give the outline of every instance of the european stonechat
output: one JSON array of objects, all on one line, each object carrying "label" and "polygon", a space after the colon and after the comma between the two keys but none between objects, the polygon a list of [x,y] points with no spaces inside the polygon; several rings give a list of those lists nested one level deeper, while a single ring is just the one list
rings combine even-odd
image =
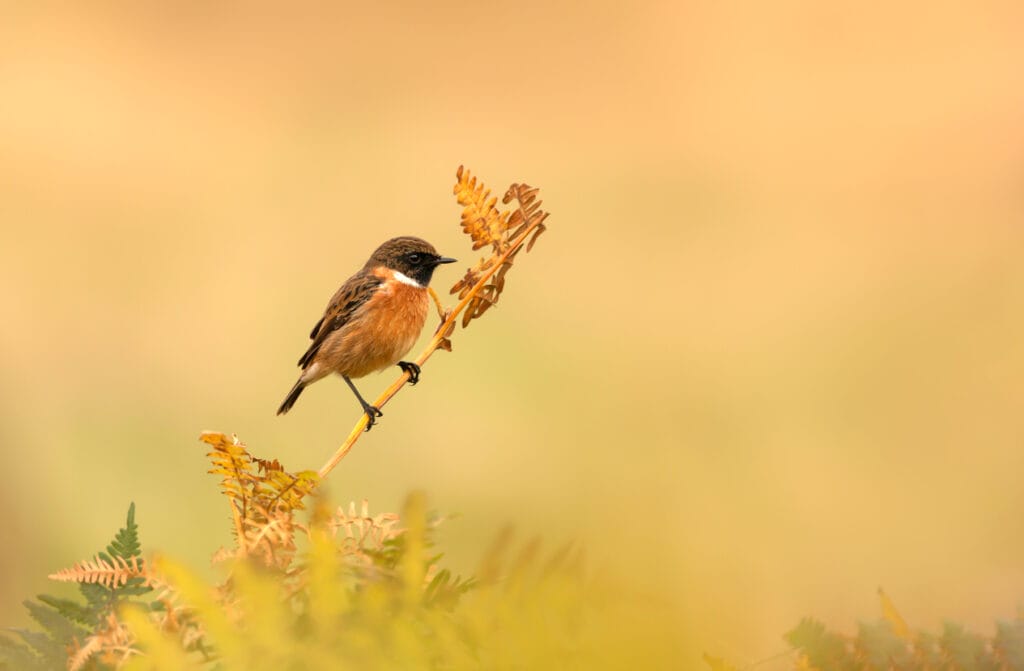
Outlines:
[{"label": "european stonechat", "polygon": [[408,236],[389,240],[378,247],[360,271],[348,279],[334,295],[310,335],[313,342],[298,363],[303,372],[278,410],[278,415],[288,412],[306,386],[332,373],[339,373],[356,396],[368,418],[367,431],[383,413],[361,396],[351,380],[396,364],[410,374],[410,384],[418,382],[420,370],[417,364],[400,360],[416,342],[426,321],[430,305],[427,287],[437,266],[457,260],[439,255],[431,244],[419,238]]}]

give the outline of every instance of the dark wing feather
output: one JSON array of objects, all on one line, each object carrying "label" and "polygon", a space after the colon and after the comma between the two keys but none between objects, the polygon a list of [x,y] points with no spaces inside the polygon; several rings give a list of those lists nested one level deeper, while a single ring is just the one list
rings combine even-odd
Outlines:
[{"label": "dark wing feather", "polygon": [[315,325],[310,333],[310,339],[314,339],[316,336],[318,331],[324,320],[324,317],[321,317],[319,321]]},{"label": "dark wing feather", "polygon": [[355,311],[373,295],[383,279],[374,275],[366,274],[357,274],[345,282],[332,298],[323,316],[314,328],[310,336],[314,340],[304,355],[300,358],[298,365],[304,369],[311,363],[328,335],[345,325],[351,318]]}]

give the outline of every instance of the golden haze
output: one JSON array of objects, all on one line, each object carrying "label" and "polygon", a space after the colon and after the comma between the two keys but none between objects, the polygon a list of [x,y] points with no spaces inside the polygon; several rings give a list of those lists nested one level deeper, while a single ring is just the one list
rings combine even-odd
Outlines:
[{"label": "golden haze", "polygon": [[[0,439],[6,471],[0,539],[0,620],[21,624],[20,600],[48,588],[44,575],[99,548],[135,500],[144,543],[201,566],[226,537],[227,518],[196,438],[202,428],[237,432],[256,453],[279,458],[290,469],[318,468],[345,436],[359,412],[343,383],[318,385],[287,418],[274,417],[310,328],[334,289],[388,236],[418,234],[467,265],[475,263],[450,193],[456,166],[463,162],[498,192],[515,180],[540,186],[551,229],[511,275],[500,305],[430,361],[419,387],[404,391],[330,479],[338,500],[369,498],[376,510],[397,509],[407,489],[422,487],[438,510],[463,513],[444,533],[452,561],[468,570],[501,522],[557,542],[576,537],[640,599],[660,600],[685,656],[696,664],[702,649],[743,664],[782,650],[781,633],[810,613],[846,629],[877,614],[876,586],[883,584],[912,625],[933,628],[946,616],[989,632],[994,618],[1012,616],[1024,593],[1020,518],[1024,381],[1024,49],[1019,2],[900,4],[786,2],[763,7],[731,3],[469,5],[287,6],[242,10],[191,3],[54,12],[38,6],[9,7],[0,30],[0,402]],[[442,267],[435,284],[446,289],[463,271]],[[362,382],[373,396],[391,382],[390,374]]]}]

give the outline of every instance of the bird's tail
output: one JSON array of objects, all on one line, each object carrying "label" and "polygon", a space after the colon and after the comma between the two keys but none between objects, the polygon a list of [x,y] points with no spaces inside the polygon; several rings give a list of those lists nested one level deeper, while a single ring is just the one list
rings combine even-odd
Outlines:
[{"label": "bird's tail", "polygon": [[300,379],[293,387],[277,411],[277,415],[281,415],[287,413],[294,404],[302,392],[305,386],[304,382]]}]

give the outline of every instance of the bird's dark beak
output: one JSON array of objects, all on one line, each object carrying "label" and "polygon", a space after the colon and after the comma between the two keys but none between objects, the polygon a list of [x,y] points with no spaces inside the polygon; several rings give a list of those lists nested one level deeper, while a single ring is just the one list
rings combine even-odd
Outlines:
[{"label": "bird's dark beak", "polygon": [[435,264],[445,264],[457,262],[457,259],[452,258],[448,257],[438,257],[435,262]]}]

